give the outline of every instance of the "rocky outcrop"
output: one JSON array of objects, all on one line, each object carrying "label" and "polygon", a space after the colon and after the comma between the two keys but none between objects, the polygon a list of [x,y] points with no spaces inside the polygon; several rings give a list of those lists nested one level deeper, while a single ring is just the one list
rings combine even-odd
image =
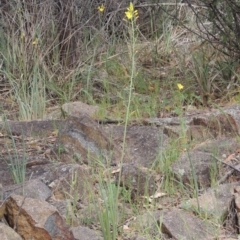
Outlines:
[{"label": "rocky outcrop", "polygon": [[19,235],[23,237],[23,239],[32,239],[40,240],[44,239],[48,240],[74,240],[73,234],[68,229],[62,218],[55,207],[44,201],[36,199],[24,197],[16,195],[11,195],[5,204],[6,204],[5,215],[9,225],[18,232]]},{"label": "rocky outcrop", "polygon": [[66,121],[64,125],[60,130],[54,149],[54,154],[60,157],[63,162],[71,162],[73,159],[79,163],[93,164],[93,163],[98,161],[102,161],[106,164],[112,165],[116,165],[120,161],[121,157],[121,152],[110,137],[108,137],[99,124],[87,115],[83,113],[80,117],[76,117],[70,116]]},{"label": "rocky outcrop", "polygon": [[[237,233],[239,226],[239,191],[239,146],[238,136],[239,132],[240,106],[234,106],[208,112],[204,112],[187,114],[182,118],[145,119],[142,126],[131,125],[127,127],[127,132],[124,159],[121,151],[124,127],[111,124],[101,124],[85,114],[77,116],[71,116],[59,125],[59,135],[49,138],[50,148],[41,152],[41,157],[37,151],[26,161],[26,179],[32,179],[22,184],[13,184],[8,169],[6,162],[0,159],[0,170],[2,187],[0,189],[0,218],[10,225],[23,239],[36,235],[45,239],[101,239],[101,233],[82,225],[90,222],[96,229],[99,207],[108,206],[101,203],[108,197],[103,199],[99,192],[106,193],[100,189],[105,183],[118,184],[132,196],[125,202],[119,202],[119,214],[124,209],[131,219],[124,223],[123,231],[146,229],[152,238],[165,239],[210,239],[214,236],[223,235],[227,239],[221,229],[232,229],[232,233]],[[191,198],[184,201],[168,196],[161,188],[162,181],[169,176],[190,194]],[[174,155],[175,159],[167,159],[169,148],[172,152],[171,138],[179,139],[189,143],[188,149],[177,149],[180,155]],[[147,204],[155,209],[138,215],[127,208],[128,202],[134,203]],[[26,133],[26,144],[30,143],[38,128],[35,124],[39,121],[35,121],[28,126],[36,126]],[[21,131],[15,131],[13,122],[7,127],[2,125],[5,134],[9,132],[19,135]],[[45,134],[50,134],[56,130],[53,124],[45,128]],[[172,175],[167,176],[162,167],[166,160],[170,161],[167,171]],[[99,184],[98,168],[104,169],[101,176],[103,185]],[[70,232],[65,222],[76,226]],[[142,239],[141,234],[125,239]],[[198,182],[195,190],[194,177]],[[27,127],[26,123],[16,125]],[[174,196],[178,195],[178,190],[175,190]],[[4,148],[0,149],[4,154]]]}]

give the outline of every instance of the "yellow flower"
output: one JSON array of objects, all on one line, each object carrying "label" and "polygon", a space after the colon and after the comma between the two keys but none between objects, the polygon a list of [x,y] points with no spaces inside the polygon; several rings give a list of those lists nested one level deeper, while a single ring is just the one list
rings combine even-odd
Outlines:
[{"label": "yellow flower", "polygon": [[36,39],[32,42],[32,45],[37,45],[38,43],[38,38],[34,38]]},{"label": "yellow flower", "polygon": [[184,87],[182,84],[178,83],[177,86],[179,90],[182,90]]},{"label": "yellow flower", "polygon": [[25,34],[23,33],[21,33],[20,38],[23,39],[25,38]]},{"label": "yellow flower", "polygon": [[131,1],[129,7],[128,7],[126,12],[125,13],[125,14],[127,18],[127,19],[132,20],[133,18],[137,18],[138,16],[138,10],[134,10],[134,7],[132,2]]},{"label": "yellow flower", "polygon": [[104,5],[102,3],[99,7],[98,5],[98,10],[99,12],[103,12],[105,9]]}]

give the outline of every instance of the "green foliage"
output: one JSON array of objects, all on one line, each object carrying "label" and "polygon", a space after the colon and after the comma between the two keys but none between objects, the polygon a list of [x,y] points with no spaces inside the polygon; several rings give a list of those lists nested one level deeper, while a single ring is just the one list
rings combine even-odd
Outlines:
[{"label": "green foliage", "polygon": [[100,209],[99,210],[98,214],[101,227],[104,238],[104,240],[110,240],[117,239],[118,231],[119,218],[118,213],[118,191],[117,187],[113,184],[109,183],[103,184],[105,183],[101,183],[100,188],[100,195],[102,199],[102,205]]},{"label": "green foliage", "polygon": [[25,146],[23,138],[22,141],[22,153],[19,153],[19,149],[17,148],[15,140],[13,136],[11,134],[11,146],[6,146],[8,151],[8,159],[5,160],[5,161],[8,166],[9,171],[13,179],[14,183],[18,184],[19,183],[23,183],[25,182],[26,168],[27,159]]}]

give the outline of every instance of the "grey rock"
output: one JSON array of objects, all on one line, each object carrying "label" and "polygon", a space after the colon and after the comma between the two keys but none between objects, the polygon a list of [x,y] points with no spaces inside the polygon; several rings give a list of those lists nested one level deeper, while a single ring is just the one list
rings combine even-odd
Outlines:
[{"label": "grey rock", "polygon": [[121,156],[121,152],[110,138],[106,134],[99,124],[91,118],[86,114],[83,114],[79,117],[74,117],[72,116],[67,119],[63,127],[59,132],[58,138],[53,151],[56,156],[61,158],[62,161],[67,162],[75,160],[76,162],[89,164],[96,163],[96,159],[110,165],[113,165],[120,161]]},{"label": "grey rock", "polygon": [[[125,163],[131,163],[135,165],[147,167],[151,167],[156,159],[162,152],[169,143],[169,139],[167,135],[163,133],[163,130],[155,126],[128,126],[127,129],[125,150],[125,154],[127,157],[122,161]],[[109,136],[113,136],[114,141],[116,145],[121,146],[123,140],[124,126],[107,126],[103,128],[108,134]]]},{"label": "grey rock", "polygon": [[133,221],[130,225],[131,228],[138,229],[148,233],[149,234],[153,236],[161,236],[161,231],[159,227],[159,219],[161,218],[162,214],[162,212],[157,210],[158,211],[149,211],[141,215],[139,215],[137,216],[135,221]]},{"label": "grey rock", "polygon": [[190,210],[194,212],[199,213],[199,211],[204,215],[209,218],[211,218],[215,221],[219,223],[223,223],[227,216],[230,215],[234,214],[231,210],[231,205],[233,204],[234,198],[233,192],[235,187],[240,185],[239,181],[238,183],[225,184],[214,187],[207,190],[201,195],[198,197],[199,207],[201,209],[198,209],[198,205],[197,200],[196,198],[190,199],[184,202],[182,202],[181,206],[182,208]]},{"label": "grey rock", "polygon": [[201,220],[197,217],[191,213],[175,208],[172,208],[174,209],[162,211],[162,215],[159,219],[159,223],[161,227],[163,233],[164,233],[175,239],[188,240],[192,239],[197,240],[207,239],[211,239],[214,237],[217,230],[215,227],[210,224],[210,222],[207,223]]},{"label": "grey rock", "polygon": [[99,111],[99,107],[97,106],[89,105],[85,103],[78,101],[76,102],[72,102],[66,103],[62,105],[62,110],[67,114],[71,116],[79,117],[80,116],[84,113],[90,115],[88,116],[94,117],[97,113]]},{"label": "grey rock", "polygon": [[231,154],[235,153],[239,146],[239,143],[237,138],[224,138],[226,137],[214,140],[209,140],[202,143],[197,147],[194,150],[205,152],[212,154],[220,159],[224,160],[224,156],[225,158]]},{"label": "grey rock", "polygon": [[74,240],[73,234],[68,228],[61,217],[56,208],[52,206],[48,203],[44,201],[36,199],[31,198],[27,198],[20,196],[16,195],[12,195],[7,199],[6,206],[5,215],[8,220],[9,225],[12,227],[17,226],[17,231],[23,239],[30,239],[43,240],[41,239],[50,240]]},{"label": "grey rock", "polygon": [[[154,194],[157,189],[156,183],[154,178],[152,174],[148,169],[135,166],[131,164],[124,164],[122,167],[121,173],[120,177],[120,184],[131,191],[131,195],[132,199],[136,199],[140,197],[141,196],[149,196]],[[118,182],[119,180],[119,173],[117,176],[116,182]]]},{"label": "grey rock", "polygon": [[93,184],[91,178],[90,169],[88,166],[84,166],[77,164],[62,164],[58,166],[57,166],[51,171],[49,171],[46,175],[45,174],[44,181],[48,183],[48,185],[53,193],[55,199],[60,200],[66,199],[66,195],[71,196],[69,197],[76,198],[78,194],[79,199],[84,202],[87,202],[86,196],[88,195],[89,189],[93,189],[91,184]]},{"label": "grey rock", "polygon": [[[212,156],[210,153],[202,152],[193,150],[188,153],[186,152],[182,154],[178,160],[174,162],[172,166],[172,170],[174,174],[178,180],[183,182],[184,186],[185,185],[193,184],[193,174],[196,174],[198,182],[200,186],[200,188],[208,188],[210,185],[210,169],[211,165],[215,162],[216,164],[216,161]],[[194,173],[192,171],[191,163],[193,165]]]},{"label": "grey rock", "polygon": [[74,236],[75,240],[103,240],[103,238],[101,237],[99,233],[98,233],[93,230],[86,227],[80,226],[76,226],[78,227],[73,227],[69,229],[72,231],[72,232]]},{"label": "grey rock", "polygon": [[33,120],[31,121],[14,121],[0,122],[0,129],[7,132],[11,135],[15,135],[34,136],[45,136],[55,130],[62,127],[63,121],[61,120]]},{"label": "grey rock", "polygon": [[22,240],[22,237],[12,229],[12,228],[1,222],[0,223],[0,239],[3,240]]},{"label": "grey rock", "polygon": [[5,199],[13,193],[19,195],[21,195],[27,197],[43,200],[46,200],[51,197],[52,193],[48,186],[39,179],[35,179],[27,181],[23,184],[17,184],[9,186],[3,188],[3,198]]}]

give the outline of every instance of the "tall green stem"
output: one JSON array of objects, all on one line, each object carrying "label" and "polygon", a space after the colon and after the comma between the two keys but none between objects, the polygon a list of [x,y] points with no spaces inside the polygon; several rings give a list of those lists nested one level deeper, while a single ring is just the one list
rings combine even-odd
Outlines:
[{"label": "tall green stem", "polygon": [[127,108],[125,121],[124,130],[123,143],[121,159],[121,164],[122,164],[125,153],[126,138],[128,122],[129,120],[130,110],[131,100],[132,96],[133,82],[135,75],[135,35],[134,20],[131,20],[131,57],[131,71],[129,88],[129,92]]}]

